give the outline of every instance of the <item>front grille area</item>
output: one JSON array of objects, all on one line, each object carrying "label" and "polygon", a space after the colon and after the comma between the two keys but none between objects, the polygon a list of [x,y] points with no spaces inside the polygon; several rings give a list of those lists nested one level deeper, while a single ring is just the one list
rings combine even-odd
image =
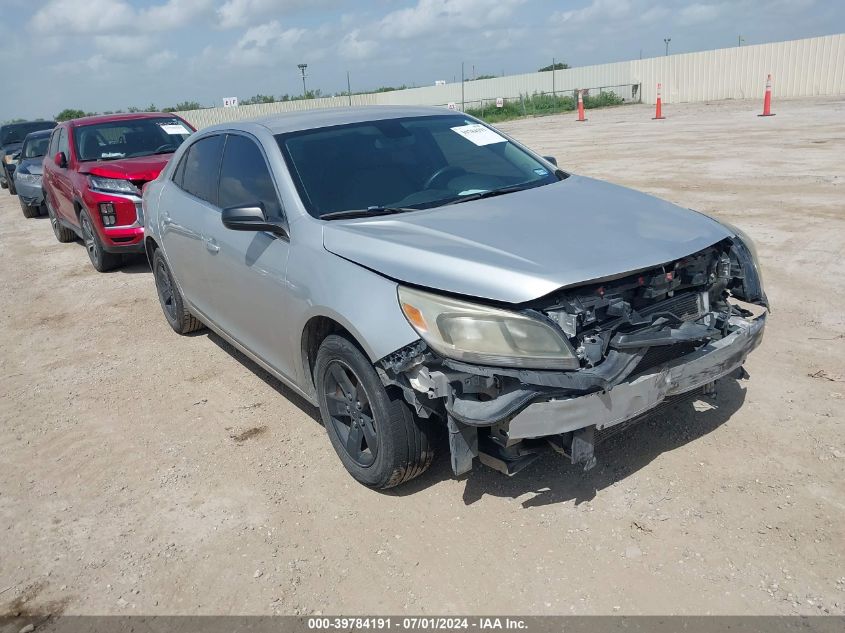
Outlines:
[{"label": "front grille area", "polygon": [[643,316],[648,316],[662,312],[669,312],[686,321],[695,319],[703,315],[705,311],[705,306],[703,293],[693,292],[686,292],[652,305],[638,309],[638,313]]},{"label": "front grille area", "polygon": [[673,345],[657,346],[651,347],[637,366],[633,375],[643,373],[649,369],[679,358],[695,350],[697,346],[693,343],[678,343]]}]

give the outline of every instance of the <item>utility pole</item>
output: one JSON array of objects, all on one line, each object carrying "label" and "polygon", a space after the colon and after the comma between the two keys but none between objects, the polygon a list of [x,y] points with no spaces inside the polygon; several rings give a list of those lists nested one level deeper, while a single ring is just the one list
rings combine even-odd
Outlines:
[{"label": "utility pole", "polygon": [[465,85],[464,87],[465,82],[464,69],[464,62],[462,62],[462,74],[461,72],[462,80],[461,89],[462,101],[462,105],[461,112],[465,111],[465,98],[464,91]]},{"label": "utility pole", "polygon": [[307,93],[306,86],[306,74],[307,64],[301,63],[297,65],[301,73],[303,86],[303,98],[306,98]]},{"label": "utility pole", "polygon": [[671,38],[664,38],[665,48],[665,55],[668,56],[669,54],[669,43],[671,42]]},{"label": "utility pole", "polygon": [[553,113],[556,112],[556,98],[555,83],[556,65],[556,61],[553,57],[552,68],[552,99]]},{"label": "utility pole", "polygon": [[741,34],[738,37],[738,47],[741,47],[744,41],[744,39]]},{"label": "utility pole", "polygon": [[351,91],[350,74],[348,70],[347,73],[347,81],[348,93],[349,105],[352,106],[352,95]]}]

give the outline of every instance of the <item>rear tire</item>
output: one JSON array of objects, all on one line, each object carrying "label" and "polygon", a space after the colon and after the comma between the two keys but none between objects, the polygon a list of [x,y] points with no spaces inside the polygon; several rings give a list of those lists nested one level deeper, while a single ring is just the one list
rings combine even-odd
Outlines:
[{"label": "rear tire", "polygon": [[106,272],[111,270],[122,264],[122,255],[106,252],[87,210],[82,209],[80,213],[80,224],[82,231],[83,241],[90,260],[94,268],[99,272]]},{"label": "rear tire", "polygon": [[417,418],[402,397],[386,390],[369,360],[349,339],[336,335],[329,335],[321,344],[315,362],[314,379],[322,419],[332,445],[347,470],[358,482],[375,489],[387,489],[406,482],[420,475],[430,466],[433,456],[433,426],[430,420]]},{"label": "rear tire", "polygon": [[185,334],[199,330],[206,326],[198,319],[185,307],[183,298],[173,278],[161,249],[156,249],[153,258],[153,271],[158,297],[167,322],[177,334]]},{"label": "rear tire", "polygon": [[25,218],[34,218],[40,216],[41,212],[41,208],[40,205],[32,206],[25,203],[22,198],[19,197],[19,201],[21,208],[23,214]]},{"label": "rear tire", "polygon": [[61,224],[52,208],[45,198],[45,202],[52,229],[58,242],[63,243],[67,243],[75,241],[77,236],[76,236],[75,232]]}]

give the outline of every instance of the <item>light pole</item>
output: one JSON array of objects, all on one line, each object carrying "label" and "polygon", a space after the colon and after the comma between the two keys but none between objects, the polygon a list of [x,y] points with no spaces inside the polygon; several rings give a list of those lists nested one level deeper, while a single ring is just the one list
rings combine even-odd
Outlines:
[{"label": "light pole", "polygon": [[744,41],[744,39],[740,34],[738,37],[738,47],[741,47]]},{"label": "light pole", "polygon": [[297,65],[301,73],[303,86],[303,98],[305,98],[307,93],[305,80],[306,78],[306,74],[307,64],[301,63]]},{"label": "light pole", "polygon": [[665,48],[665,55],[668,56],[669,54],[669,43],[671,42],[671,38],[664,38]]}]

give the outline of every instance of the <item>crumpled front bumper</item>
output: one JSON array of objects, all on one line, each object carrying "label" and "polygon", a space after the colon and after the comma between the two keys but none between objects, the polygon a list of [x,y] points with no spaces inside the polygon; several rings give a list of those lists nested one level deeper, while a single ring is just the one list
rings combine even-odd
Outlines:
[{"label": "crumpled front bumper", "polygon": [[593,425],[599,430],[614,426],[637,417],[657,406],[668,397],[682,394],[708,384],[734,371],[742,365],[751,351],[761,343],[767,315],[764,311],[755,320],[732,316],[730,324],[739,328],[727,337],[709,343],[693,353],[655,368],[604,391],[576,397],[535,402],[526,407],[509,421],[508,436],[510,440],[535,438],[572,432]]},{"label": "crumpled front bumper", "polygon": [[26,205],[37,206],[43,202],[43,193],[40,185],[23,184],[19,181],[16,181],[15,185],[17,193]]}]

